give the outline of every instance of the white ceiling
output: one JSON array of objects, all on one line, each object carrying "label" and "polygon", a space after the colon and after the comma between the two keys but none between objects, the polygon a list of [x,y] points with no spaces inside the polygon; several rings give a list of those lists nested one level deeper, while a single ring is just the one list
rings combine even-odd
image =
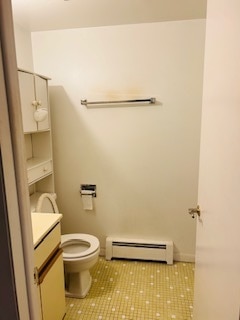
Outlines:
[{"label": "white ceiling", "polygon": [[207,0],[67,0],[12,0],[13,12],[15,22],[25,28],[31,31],[41,31],[59,29],[116,25],[142,23],[165,21],[178,20],[200,19],[206,17],[206,6]]}]

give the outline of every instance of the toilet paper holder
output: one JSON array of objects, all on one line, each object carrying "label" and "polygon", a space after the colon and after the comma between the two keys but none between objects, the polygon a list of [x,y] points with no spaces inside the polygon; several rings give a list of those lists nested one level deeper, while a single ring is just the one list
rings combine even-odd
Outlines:
[{"label": "toilet paper holder", "polygon": [[81,184],[80,187],[80,192],[81,196],[84,195],[91,195],[92,197],[96,197],[96,185],[90,184]]}]

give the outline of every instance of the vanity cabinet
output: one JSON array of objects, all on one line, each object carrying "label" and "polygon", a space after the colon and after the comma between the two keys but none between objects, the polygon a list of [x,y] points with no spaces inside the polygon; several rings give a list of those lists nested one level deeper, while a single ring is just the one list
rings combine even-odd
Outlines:
[{"label": "vanity cabinet", "polygon": [[25,145],[25,153],[27,172],[27,176],[29,187],[30,200],[35,199],[37,193],[38,197],[42,192],[54,192],[54,182],[52,158],[52,141],[50,119],[50,108],[48,96],[48,82],[49,78],[44,76],[22,70],[18,70],[18,74],[20,91],[21,107]]},{"label": "vanity cabinet", "polygon": [[60,245],[61,234],[60,225],[61,214],[33,213],[32,214],[33,233],[34,245],[34,253],[35,275],[38,290],[38,294],[40,301],[40,318],[43,320],[62,320],[65,314],[65,298],[64,275],[62,252]]}]

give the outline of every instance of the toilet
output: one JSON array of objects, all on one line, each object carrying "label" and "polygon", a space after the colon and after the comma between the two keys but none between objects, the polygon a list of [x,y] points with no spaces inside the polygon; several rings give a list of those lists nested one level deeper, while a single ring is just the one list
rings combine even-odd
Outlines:
[{"label": "toilet", "polygon": [[[98,260],[100,250],[100,246],[99,241],[95,236],[87,234],[77,233],[71,234],[65,234],[61,236],[61,247],[63,251],[63,255],[65,279],[65,292],[66,296],[70,297],[79,298],[84,298],[87,294],[91,286],[92,280],[89,269],[95,265]],[[43,193],[39,198],[37,202],[36,208],[36,212],[48,213],[52,212],[59,213],[59,211],[55,200],[56,198],[56,194]]]}]

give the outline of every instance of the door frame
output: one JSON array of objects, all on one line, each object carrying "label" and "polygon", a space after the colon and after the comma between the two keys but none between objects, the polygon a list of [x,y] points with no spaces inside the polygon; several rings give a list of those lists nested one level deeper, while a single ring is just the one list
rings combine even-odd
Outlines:
[{"label": "door frame", "polygon": [[16,304],[18,309],[19,319],[24,320],[39,320],[36,285],[34,283],[34,267],[33,263],[34,259],[33,242],[30,211],[30,207],[28,194],[27,179],[25,167],[24,151],[24,138],[22,126],[20,101],[15,44],[13,25],[12,8],[10,0],[0,0],[0,103],[0,146],[1,150],[5,197],[9,231],[9,256],[12,256],[12,265],[15,283]]}]

